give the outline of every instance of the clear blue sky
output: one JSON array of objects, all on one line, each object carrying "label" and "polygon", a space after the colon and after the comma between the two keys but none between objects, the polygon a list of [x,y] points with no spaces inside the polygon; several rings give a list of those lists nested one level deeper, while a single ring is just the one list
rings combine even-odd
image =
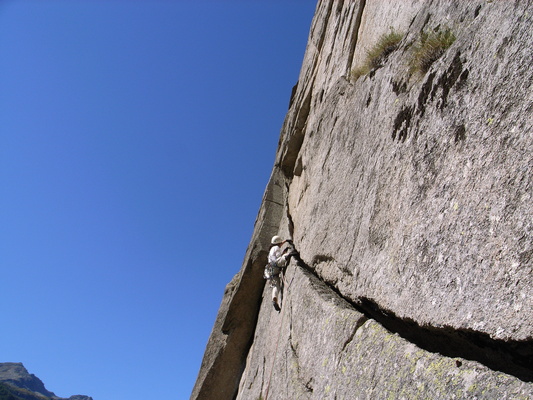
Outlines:
[{"label": "clear blue sky", "polygon": [[0,362],[21,362],[59,397],[85,393],[97,400],[189,399],[226,284],[241,266],[273,162],[280,131],[293,86],[297,81],[316,0],[170,1],[104,0],[0,0],[0,319]]}]

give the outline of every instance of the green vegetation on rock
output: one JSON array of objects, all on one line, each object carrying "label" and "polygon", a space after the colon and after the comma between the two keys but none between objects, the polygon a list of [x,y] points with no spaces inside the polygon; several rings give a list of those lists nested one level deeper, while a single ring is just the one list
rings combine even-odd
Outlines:
[{"label": "green vegetation on rock", "polygon": [[14,395],[12,393],[9,387],[9,386],[6,385],[2,383],[0,383],[0,400],[21,400],[21,398]]},{"label": "green vegetation on rock", "polygon": [[409,69],[411,73],[419,72],[423,74],[427,72],[433,63],[442,56],[445,51],[453,44],[456,39],[455,35],[448,29],[438,31],[422,32],[418,41],[415,45],[409,61]]},{"label": "green vegetation on rock", "polygon": [[365,75],[373,69],[380,67],[384,61],[398,46],[404,35],[391,30],[390,33],[382,35],[374,46],[367,51],[365,61],[363,65],[351,71],[352,79],[356,80],[361,76]]}]

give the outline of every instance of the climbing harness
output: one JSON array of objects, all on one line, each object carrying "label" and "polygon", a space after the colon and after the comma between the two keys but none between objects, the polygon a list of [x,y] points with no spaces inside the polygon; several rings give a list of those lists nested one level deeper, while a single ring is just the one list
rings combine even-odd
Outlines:
[{"label": "climbing harness", "polygon": [[279,275],[282,269],[280,267],[277,262],[278,261],[273,261],[266,265],[265,268],[264,274],[264,278],[269,280],[270,282],[270,287],[272,287],[272,280],[275,276]]}]

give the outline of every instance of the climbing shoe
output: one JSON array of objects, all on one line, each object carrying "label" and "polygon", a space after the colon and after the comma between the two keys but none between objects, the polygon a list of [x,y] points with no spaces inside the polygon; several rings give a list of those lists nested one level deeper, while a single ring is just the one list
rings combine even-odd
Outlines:
[{"label": "climbing shoe", "polygon": [[275,310],[279,312],[281,309],[276,301],[274,301],[272,302],[275,309]]}]

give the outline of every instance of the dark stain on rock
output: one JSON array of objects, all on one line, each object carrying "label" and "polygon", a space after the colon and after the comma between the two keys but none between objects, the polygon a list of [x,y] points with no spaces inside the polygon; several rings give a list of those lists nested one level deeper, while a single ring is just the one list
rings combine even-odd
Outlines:
[{"label": "dark stain on rock", "polygon": [[442,88],[442,92],[438,107],[440,110],[444,109],[447,105],[447,101],[449,93],[451,89],[455,84],[463,72],[462,68],[463,64],[460,58],[460,52],[457,52],[450,66],[440,77],[431,94],[431,98],[433,99],[435,95],[438,88]]},{"label": "dark stain on rock", "polygon": [[316,265],[320,263],[332,261],[335,259],[331,256],[327,255],[318,254],[313,257],[312,262],[313,265]]},{"label": "dark stain on rock", "polygon": [[455,143],[461,142],[465,140],[466,136],[466,129],[464,124],[463,124],[456,126],[454,130],[454,137]]},{"label": "dark stain on rock", "polygon": [[404,81],[398,80],[400,81],[391,80],[391,83],[393,91],[396,95],[399,95],[407,92],[407,83]]},{"label": "dark stain on rock", "polygon": [[457,89],[462,89],[466,83],[467,78],[468,80],[469,73],[469,69],[464,69],[459,77],[459,80],[456,85]]},{"label": "dark stain on rock", "polygon": [[433,81],[435,77],[436,73],[432,72],[422,86],[417,102],[418,109],[417,109],[420,116],[421,117],[424,115],[427,101],[429,96],[432,91],[433,85]]},{"label": "dark stain on rock", "polygon": [[476,17],[478,16],[482,6],[480,5],[479,4],[474,13],[474,18],[478,18]]},{"label": "dark stain on rock", "polygon": [[408,132],[411,122],[413,112],[413,108],[408,106],[409,107],[403,107],[402,109],[395,118],[392,136],[393,140],[397,138],[403,142],[407,138]]}]

